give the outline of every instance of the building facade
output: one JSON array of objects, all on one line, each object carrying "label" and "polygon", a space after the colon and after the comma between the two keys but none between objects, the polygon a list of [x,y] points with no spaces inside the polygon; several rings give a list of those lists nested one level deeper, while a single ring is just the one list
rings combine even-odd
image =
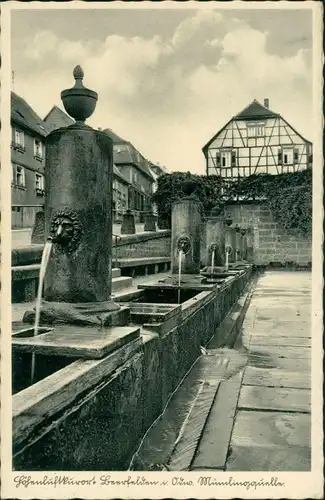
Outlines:
[{"label": "building facade", "polygon": [[142,212],[146,212],[152,210],[152,199],[154,179],[150,169],[150,162],[129,142],[119,137],[110,128],[103,131],[113,139],[113,155],[114,163],[125,179],[129,182],[128,197],[128,208],[136,212],[140,217]]},{"label": "building facade", "polygon": [[33,226],[36,213],[43,209],[45,191],[44,180],[45,158],[45,138],[47,134],[46,126],[43,121],[23,99],[12,91],[11,96],[11,128],[12,132],[11,149],[11,168],[12,224],[13,228],[29,227]]},{"label": "building facade", "polygon": [[276,175],[281,173],[294,172],[312,167],[312,143],[306,139],[289,124],[281,115],[270,110],[268,99],[264,99],[264,106],[255,100],[243,110],[232,118],[203,148],[206,161],[206,175],[220,175],[226,184],[239,178],[261,173],[266,173]]}]

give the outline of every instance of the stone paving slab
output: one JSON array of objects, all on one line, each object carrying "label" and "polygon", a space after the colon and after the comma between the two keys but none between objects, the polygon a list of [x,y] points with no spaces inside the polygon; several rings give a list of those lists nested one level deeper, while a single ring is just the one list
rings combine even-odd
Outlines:
[{"label": "stone paving slab", "polygon": [[267,345],[263,346],[259,346],[257,350],[261,353],[265,352],[267,354],[276,357],[280,358],[297,359],[310,359],[311,355],[311,349],[308,347],[296,347],[288,346],[272,346]]},{"label": "stone paving slab", "polygon": [[281,387],[294,388],[311,389],[311,375],[309,371],[303,372],[292,371],[277,369],[266,369],[249,366],[246,366],[245,373],[243,380],[244,385],[262,386],[269,387]]},{"label": "stone paving slab", "polygon": [[292,412],[309,412],[311,407],[311,401],[310,391],[306,389],[301,389],[277,387],[269,387],[249,386],[243,385],[241,390],[238,404],[238,408],[241,409],[285,411]]},{"label": "stone paving slab", "polygon": [[265,471],[274,472],[276,471],[287,472],[311,471],[311,451],[309,447],[304,447],[284,446],[275,450],[267,446],[262,447],[250,446],[233,446],[231,449],[231,454],[228,459],[227,464],[227,471]]},{"label": "stone paving slab", "polygon": [[248,358],[248,366],[252,366],[260,368],[273,369],[281,369],[291,371],[291,372],[295,371],[306,372],[310,373],[311,369],[311,359],[294,359],[274,357],[269,356],[265,355],[261,355],[260,353],[256,353],[250,352]]},{"label": "stone paving slab", "polygon": [[310,414],[299,413],[291,414],[278,412],[248,411],[240,410],[236,416],[236,425],[232,437],[232,446],[257,446],[274,448],[283,447],[285,443],[289,446],[297,446],[299,447],[310,446],[311,442],[311,418]]},{"label": "stone paving slab", "polygon": [[263,347],[264,345],[269,347],[274,346],[285,347],[283,346],[296,347],[311,347],[311,338],[305,337],[290,337],[282,335],[273,336],[261,335],[256,335],[250,339],[243,339],[243,345],[249,345],[252,347],[257,348],[257,346]]}]

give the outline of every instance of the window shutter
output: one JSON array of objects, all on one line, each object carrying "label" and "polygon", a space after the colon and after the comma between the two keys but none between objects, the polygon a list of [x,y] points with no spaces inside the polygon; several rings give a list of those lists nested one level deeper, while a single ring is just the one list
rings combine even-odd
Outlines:
[{"label": "window shutter", "polygon": [[278,151],[278,165],[282,165],[283,160],[282,159],[282,150],[281,147]]},{"label": "window shutter", "polygon": [[231,166],[234,167],[236,166],[236,151],[232,151],[231,154]]},{"label": "window shutter", "polygon": [[221,166],[221,155],[219,151],[216,155],[216,160],[217,166]]},{"label": "window shutter", "polygon": [[297,164],[299,160],[299,152],[297,148],[295,148],[293,154],[294,162],[293,160],[294,164]]}]

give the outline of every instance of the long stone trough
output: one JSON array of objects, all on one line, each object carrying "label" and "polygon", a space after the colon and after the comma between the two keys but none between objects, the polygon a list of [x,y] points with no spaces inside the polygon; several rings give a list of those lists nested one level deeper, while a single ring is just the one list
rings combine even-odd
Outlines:
[{"label": "long stone trough", "polygon": [[[94,354],[91,346],[80,350],[80,356],[73,343],[77,343],[81,330],[85,339],[85,327],[58,326],[40,329],[38,339],[31,339],[25,325],[13,324],[13,357],[15,393],[12,398],[13,412],[13,469],[21,470],[127,470],[132,456],[146,431],[163,410],[170,396],[201,353],[201,346],[206,346],[244,290],[251,278],[252,266],[248,265],[207,289],[191,289],[179,305],[170,294],[169,302],[154,303],[148,300],[148,290],[140,290],[136,300],[120,304],[129,313],[129,324],[120,340],[118,334],[114,349],[109,350],[105,341],[105,332],[99,333],[90,325],[89,337],[103,334],[102,351]],[[29,374],[32,352],[36,358],[36,367],[40,367],[37,382],[29,386],[23,380]],[[220,333],[220,345],[227,345],[227,332]],[[55,348],[55,333],[60,336],[60,349]],[[233,332],[229,331],[229,341],[233,342]],[[111,327],[110,336],[116,331]],[[62,352],[65,347],[71,351]],[[72,336],[67,335],[69,328]]]}]

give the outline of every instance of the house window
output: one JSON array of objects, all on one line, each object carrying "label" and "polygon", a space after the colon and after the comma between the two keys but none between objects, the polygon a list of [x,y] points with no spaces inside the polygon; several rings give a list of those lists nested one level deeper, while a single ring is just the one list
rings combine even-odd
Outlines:
[{"label": "house window", "polygon": [[24,167],[18,166],[16,166],[16,186],[23,187],[25,187],[25,171]]},{"label": "house window", "polygon": [[217,153],[216,158],[217,166],[227,168],[236,166],[237,162],[237,158],[236,151],[234,150],[224,150],[226,151],[221,151]]},{"label": "house window", "polygon": [[14,145],[19,148],[24,149],[24,132],[20,130],[16,129],[14,131]]},{"label": "house window", "polygon": [[247,136],[252,138],[253,137],[263,137],[264,135],[264,123],[248,123],[247,126]]},{"label": "house window", "polygon": [[35,178],[36,192],[40,193],[40,191],[43,195],[44,187],[44,177],[42,174],[36,173],[35,176]]},{"label": "house window", "polygon": [[34,139],[34,156],[37,158],[42,159],[43,157],[43,146],[41,141],[37,139]]},{"label": "house window", "polygon": [[294,165],[298,164],[299,160],[299,150],[295,148],[291,147],[282,147],[282,148],[278,150],[278,164],[281,165]]}]

